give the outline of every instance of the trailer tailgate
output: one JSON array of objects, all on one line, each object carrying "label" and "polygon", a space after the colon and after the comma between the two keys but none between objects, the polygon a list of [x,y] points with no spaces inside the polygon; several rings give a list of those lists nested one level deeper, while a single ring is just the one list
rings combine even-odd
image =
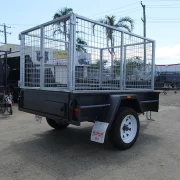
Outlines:
[{"label": "trailer tailgate", "polygon": [[67,109],[68,105],[69,93],[67,92],[46,91],[32,90],[26,90],[22,89],[20,94],[19,107],[19,108],[22,112],[23,110],[27,112],[36,112],[41,114],[43,113],[45,117],[47,113],[47,115],[50,115],[62,117],[66,117],[68,116]]}]

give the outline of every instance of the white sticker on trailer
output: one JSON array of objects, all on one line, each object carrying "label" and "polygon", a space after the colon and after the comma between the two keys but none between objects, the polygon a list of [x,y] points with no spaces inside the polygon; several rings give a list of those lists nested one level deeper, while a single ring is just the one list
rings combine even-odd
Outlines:
[{"label": "white sticker on trailer", "polygon": [[91,137],[91,141],[97,142],[100,143],[104,143],[106,132],[107,128],[109,124],[109,123],[102,122],[96,121],[94,124],[93,129],[92,127]]},{"label": "white sticker on trailer", "polygon": [[41,123],[42,119],[42,116],[36,115],[35,116],[35,121],[39,123]]}]

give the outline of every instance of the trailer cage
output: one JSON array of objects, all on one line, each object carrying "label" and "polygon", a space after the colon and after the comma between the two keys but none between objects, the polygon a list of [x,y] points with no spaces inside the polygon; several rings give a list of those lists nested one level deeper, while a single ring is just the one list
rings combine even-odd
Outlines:
[{"label": "trailer cage", "polygon": [[[21,41],[21,60],[20,64],[21,68],[20,81],[21,92],[19,104],[19,109],[23,111],[46,117],[48,124],[54,128],[59,129],[65,128],[70,124],[80,125],[81,122],[86,121],[95,122],[93,128],[91,136],[91,140],[103,143],[107,130],[111,143],[120,149],[126,149],[132,146],[136,140],[139,130],[139,119],[137,114],[149,111],[158,111],[159,99],[159,93],[154,91],[155,57],[155,41],[123,30],[115,27],[110,26],[72,13],[22,32],[19,37]],[[117,135],[116,131],[121,133]]]}]

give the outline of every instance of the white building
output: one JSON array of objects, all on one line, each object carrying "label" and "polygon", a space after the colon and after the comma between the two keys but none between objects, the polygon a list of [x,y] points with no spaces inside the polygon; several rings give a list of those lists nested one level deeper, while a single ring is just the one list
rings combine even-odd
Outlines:
[{"label": "white building", "polygon": [[[20,45],[14,44],[6,44],[1,46],[0,45],[0,50],[3,51],[9,51],[11,48],[11,52],[12,52],[14,53],[8,54],[8,57],[16,57],[20,56]],[[0,52],[0,55],[5,54],[2,52]]]},{"label": "white building", "polygon": [[175,64],[161,65],[156,65],[156,72],[180,72],[180,62],[179,64]]},{"label": "white building", "polygon": [[[11,52],[13,53],[9,54],[8,53],[8,57],[19,57],[20,55],[20,45],[16,44],[8,44],[0,46],[0,50],[3,51],[9,51],[11,47]],[[156,65],[156,72],[180,72],[180,62],[179,64],[175,64],[161,65]],[[0,51],[0,55],[5,53],[1,52]],[[85,58],[90,59],[92,58],[90,57],[86,58],[88,57],[84,58],[87,59]]]}]

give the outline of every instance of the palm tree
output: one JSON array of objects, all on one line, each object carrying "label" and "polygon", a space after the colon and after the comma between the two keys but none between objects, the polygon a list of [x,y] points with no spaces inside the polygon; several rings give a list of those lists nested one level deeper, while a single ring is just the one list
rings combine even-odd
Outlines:
[{"label": "palm tree", "polygon": [[[108,16],[105,16],[105,18],[99,20],[99,22],[100,22],[107,25],[115,27],[119,29],[127,30],[128,32],[132,32],[134,28],[134,20],[128,16],[124,17],[118,19],[120,20],[116,21],[116,17],[114,15],[110,16],[106,15]],[[108,50],[111,55],[111,66],[113,66],[113,57],[115,54],[114,48],[115,38],[113,34],[114,30],[110,28],[106,27],[105,26],[106,33],[106,37]],[[94,34],[96,24],[94,24],[93,27],[93,32]],[[111,68],[111,72],[113,71]]]},{"label": "palm tree", "polygon": [[[67,24],[67,20],[66,19],[61,22],[58,22],[59,28],[53,32],[54,36],[56,33],[57,32],[59,32],[63,34],[65,38],[65,42],[66,42],[68,34]],[[53,19],[55,19],[66,15],[69,14],[73,13],[73,10],[74,9],[65,7],[63,8],[56,13],[54,14]],[[62,30],[61,27],[61,23],[63,24],[62,26]],[[67,50],[67,42],[65,47],[66,47]]]},{"label": "palm tree", "polygon": [[74,9],[65,7],[63,8],[56,13],[54,15],[53,19],[55,19],[66,15],[69,14],[73,13],[73,10]]},{"label": "palm tree", "polygon": [[[112,16],[105,16],[105,18],[99,20],[99,22],[100,22],[104,24],[115,27],[121,29],[127,30],[128,32],[132,32],[134,28],[134,20],[132,18],[128,17],[123,17],[121,18],[117,21],[116,22],[116,18],[113,14]],[[109,50],[110,54],[114,54],[114,36],[113,34],[114,30],[107,27],[106,28],[107,45],[107,46],[112,48],[108,49],[110,48],[107,49]],[[93,28],[93,32],[94,32],[95,24],[94,24]]]},{"label": "palm tree", "polygon": [[[53,32],[54,35],[58,32],[64,35],[65,39],[65,43],[67,40],[68,37],[68,39],[70,38],[69,35],[69,29],[67,27],[67,20],[62,21],[64,22],[58,22],[59,28]],[[65,7],[63,8],[56,13],[54,14],[53,19],[55,19],[66,15],[69,14],[73,13],[73,10],[74,9]],[[87,43],[85,41],[78,37],[76,40],[76,43],[78,44],[87,45]],[[86,49],[82,46],[80,45],[76,45],[76,50],[79,51],[86,52]],[[68,43],[66,43],[65,47],[66,51],[68,49],[67,44]],[[76,31],[76,33],[82,33],[84,32],[79,31]],[[62,30],[61,27],[61,23],[63,24],[62,26]]]}]

